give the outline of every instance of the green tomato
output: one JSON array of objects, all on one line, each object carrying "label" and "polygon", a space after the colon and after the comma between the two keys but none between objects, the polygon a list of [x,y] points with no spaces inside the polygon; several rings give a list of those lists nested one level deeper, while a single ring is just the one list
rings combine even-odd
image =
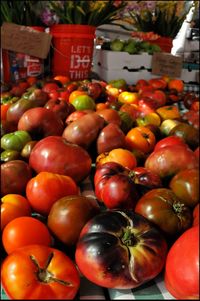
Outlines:
[{"label": "green tomato", "polygon": [[20,152],[19,152],[15,150],[6,150],[2,152],[1,155],[1,162],[8,162],[8,161],[20,159]]},{"label": "green tomato", "polygon": [[120,89],[121,88],[125,88],[127,85],[126,81],[123,79],[115,79],[117,80],[112,80],[107,83],[113,86],[112,87]]},{"label": "green tomato", "polygon": [[1,148],[5,150],[12,150],[21,151],[24,146],[27,142],[32,140],[31,136],[30,135],[27,131],[16,131],[14,132],[5,134],[1,139]]}]

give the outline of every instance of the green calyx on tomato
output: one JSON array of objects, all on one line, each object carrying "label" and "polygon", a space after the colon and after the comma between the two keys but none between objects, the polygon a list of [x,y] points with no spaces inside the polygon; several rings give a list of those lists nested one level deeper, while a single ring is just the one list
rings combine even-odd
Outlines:
[{"label": "green calyx on tomato", "polygon": [[24,146],[27,142],[31,141],[32,139],[30,135],[27,131],[16,131],[14,132],[3,135],[3,136],[1,139],[1,147],[6,150],[12,150],[21,151]]}]

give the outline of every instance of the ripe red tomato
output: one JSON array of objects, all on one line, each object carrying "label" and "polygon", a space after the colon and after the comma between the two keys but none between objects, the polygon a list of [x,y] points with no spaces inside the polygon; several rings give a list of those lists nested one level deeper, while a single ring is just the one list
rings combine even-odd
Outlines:
[{"label": "ripe red tomato", "polygon": [[3,262],[1,270],[1,277],[2,285],[7,295],[11,299],[19,299],[23,300],[30,299],[36,300],[49,299],[62,299],[71,300],[75,297],[80,286],[80,276],[74,264],[70,258],[62,252],[56,249],[40,245],[30,245],[21,248],[9,255]]},{"label": "ripe red tomato", "polygon": [[1,198],[1,230],[12,220],[17,217],[24,216],[30,216],[31,214],[31,207],[27,199],[24,197],[18,194],[8,194]]},{"label": "ripe red tomato", "polygon": [[43,245],[50,246],[52,241],[50,233],[46,225],[37,219],[36,218],[24,216],[25,217],[18,217],[14,219],[7,224],[3,230],[2,237],[2,242],[6,252],[9,254],[17,249],[26,245],[35,244],[39,244]]},{"label": "ripe red tomato", "polygon": [[193,226],[199,225],[199,203],[194,207],[193,212]]},{"label": "ripe red tomato", "polygon": [[183,145],[187,147],[188,147],[187,145],[181,137],[175,136],[169,136],[167,137],[166,137],[157,142],[154,148],[154,152],[155,151],[163,147],[168,146],[179,145]]},{"label": "ripe red tomato", "polygon": [[52,93],[50,92],[55,91],[59,89],[60,88],[57,83],[53,82],[48,82],[50,83],[45,83],[42,89],[43,91],[47,93]]},{"label": "ripe red tomato", "polygon": [[155,277],[159,274],[163,267],[166,259],[167,245],[165,240],[159,231],[142,216],[131,211],[115,210],[108,210],[97,215],[86,223],[80,234],[75,253],[75,259],[79,269],[83,275],[96,284],[107,288],[124,289],[128,289],[137,287]]},{"label": "ripe red tomato", "polygon": [[29,180],[26,187],[26,194],[29,201],[33,209],[37,212],[43,215],[48,215],[53,204],[59,199],[65,196],[69,195],[78,194],[78,187],[74,180],[70,176],[61,175],[49,172],[39,172],[36,176]]},{"label": "ripe red tomato", "polygon": [[90,174],[92,160],[87,151],[78,145],[66,142],[66,139],[59,136],[49,136],[39,141],[34,147],[30,155],[29,160],[29,165],[38,173],[42,171],[46,171],[66,175],[71,177],[77,182],[81,181]]},{"label": "ripe red tomato", "polygon": [[189,299],[193,300],[195,299],[199,299],[199,226],[196,226],[189,229],[182,234],[175,242],[170,249],[167,256],[165,268],[165,274],[164,279],[167,290],[178,300]]}]

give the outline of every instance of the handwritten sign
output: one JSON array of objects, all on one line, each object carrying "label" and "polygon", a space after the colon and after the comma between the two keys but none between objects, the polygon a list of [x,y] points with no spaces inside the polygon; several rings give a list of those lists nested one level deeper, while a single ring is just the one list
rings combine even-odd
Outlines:
[{"label": "handwritten sign", "polygon": [[166,53],[154,53],[152,59],[152,74],[161,75],[167,75],[173,77],[179,77],[181,76],[182,66],[182,57],[178,56],[176,56]]},{"label": "handwritten sign", "polygon": [[40,58],[44,59],[47,58],[48,53],[50,48],[51,40],[52,36],[49,34],[45,32],[40,32],[35,30],[30,27],[18,25],[17,24],[4,22],[2,25],[1,30],[1,48],[21,53],[23,53]]}]

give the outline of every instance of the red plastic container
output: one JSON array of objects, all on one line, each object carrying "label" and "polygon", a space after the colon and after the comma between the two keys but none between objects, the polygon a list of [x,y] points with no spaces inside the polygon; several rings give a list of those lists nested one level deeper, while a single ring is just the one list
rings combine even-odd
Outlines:
[{"label": "red plastic container", "polygon": [[163,52],[171,53],[171,51],[173,44],[173,39],[169,37],[161,37],[157,39],[152,41],[153,40],[148,41],[149,43],[159,45],[157,46],[161,46],[160,47]]},{"label": "red plastic container", "polygon": [[72,80],[82,80],[88,78],[91,68],[93,54],[95,33],[96,27],[87,25],[69,24],[58,24],[54,25],[50,28],[50,33],[53,37],[53,47],[52,70],[54,76],[59,75],[63,75],[68,76]]}]

